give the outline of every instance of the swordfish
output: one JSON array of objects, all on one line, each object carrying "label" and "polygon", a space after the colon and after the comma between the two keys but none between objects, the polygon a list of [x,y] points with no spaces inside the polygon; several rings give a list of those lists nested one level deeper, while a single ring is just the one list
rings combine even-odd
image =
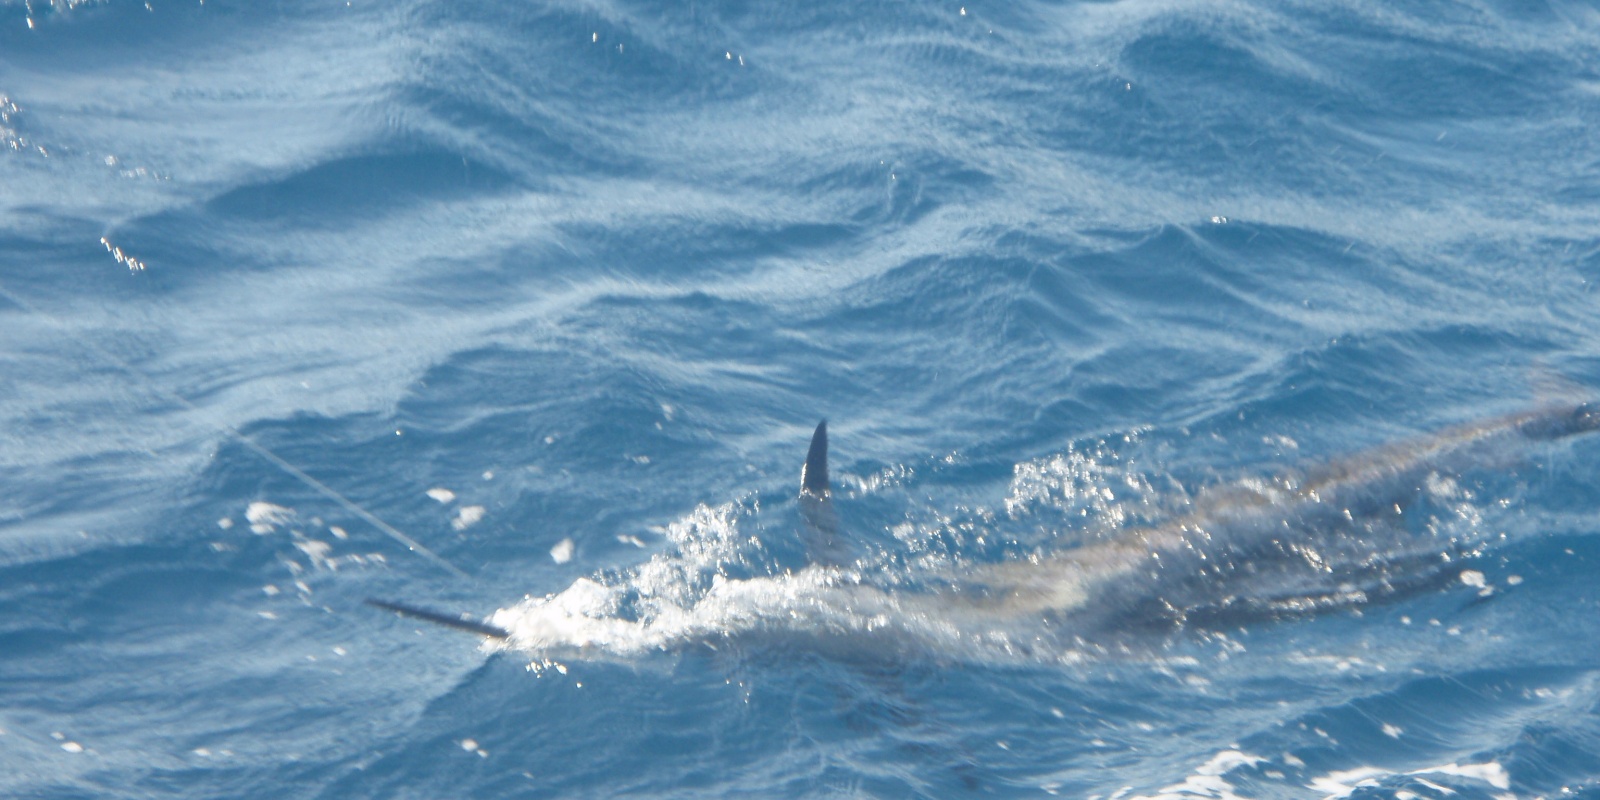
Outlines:
[{"label": "swordfish", "polygon": [[1470,423],[1266,481],[1246,482],[1196,496],[1186,512],[1158,524],[1112,532],[1092,543],[1024,559],[929,571],[910,581],[876,581],[851,565],[829,482],[827,421],[816,427],[802,472],[798,502],[810,564],[797,571],[738,579],[718,573],[694,591],[662,583],[694,572],[679,555],[664,554],[631,571],[579,580],[561,592],[503,608],[484,621],[396,602],[369,600],[372,606],[486,637],[539,658],[628,658],[655,651],[775,636],[807,636],[822,650],[848,646],[881,654],[931,650],[946,658],[1065,658],[1124,644],[1129,636],[1204,630],[1239,619],[1271,619],[1357,605],[1438,582],[1456,558],[1471,554],[1473,543],[1414,529],[1429,500],[1451,494],[1455,478],[1470,471],[1512,465],[1531,445],[1600,430],[1600,404],[1570,402]]}]

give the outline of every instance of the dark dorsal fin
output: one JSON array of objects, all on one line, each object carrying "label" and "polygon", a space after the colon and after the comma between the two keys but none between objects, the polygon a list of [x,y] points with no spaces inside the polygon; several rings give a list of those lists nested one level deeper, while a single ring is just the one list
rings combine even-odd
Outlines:
[{"label": "dark dorsal fin", "polygon": [[833,509],[828,472],[828,440],[825,419],[816,427],[802,472],[802,483],[798,501],[799,510],[804,524],[801,533],[805,544],[808,561],[812,564],[830,566],[842,566],[852,563],[854,559],[853,551],[839,534],[838,519]]},{"label": "dark dorsal fin", "polygon": [[808,494],[818,497],[826,497],[830,491],[828,468],[828,441],[826,420],[822,420],[815,430],[802,472],[801,494]]},{"label": "dark dorsal fin", "polygon": [[441,612],[409,605],[376,599],[368,597],[366,604],[379,608],[394,612],[400,615],[497,639],[508,639],[511,634],[504,629],[484,622],[478,622],[462,616],[454,616]]}]

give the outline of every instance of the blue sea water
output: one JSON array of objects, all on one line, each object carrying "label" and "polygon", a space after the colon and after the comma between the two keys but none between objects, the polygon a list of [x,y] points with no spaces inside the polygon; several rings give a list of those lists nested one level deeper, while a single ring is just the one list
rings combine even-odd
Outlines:
[{"label": "blue sea water", "polygon": [[[0,0],[0,797],[641,797],[1600,798],[1600,437],[1569,437],[1427,470],[1424,503],[1309,531],[1278,490],[1324,463],[1388,463],[1458,425],[1600,394],[1600,9],[1583,2],[1105,2],[911,3]],[[1247,557],[1194,581],[1111,572],[1135,612],[1181,596],[1272,607],[1218,624],[1143,625],[1134,612],[1080,636],[1044,630],[1074,613],[959,629],[951,576],[1005,574],[1195,519],[1219,536],[1261,504],[1302,567],[1268,581]],[[796,489],[810,429],[825,416],[832,430],[834,506],[855,558],[841,573],[808,566]],[[505,646],[377,611],[368,596],[474,613],[524,635]]]}]

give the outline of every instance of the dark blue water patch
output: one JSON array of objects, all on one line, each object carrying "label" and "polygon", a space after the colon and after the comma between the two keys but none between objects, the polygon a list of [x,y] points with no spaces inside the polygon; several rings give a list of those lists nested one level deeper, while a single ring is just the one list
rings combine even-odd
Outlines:
[{"label": "dark blue water patch", "polygon": [[1140,319],[1146,324],[1154,318],[1171,325],[1184,321],[1210,328],[1252,315],[1253,308],[1248,299],[1253,278],[1230,260],[1222,260],[1211,248],[1201,247],[1189,230],[1175,226],[1164,226],[1121,248],[1074,257],[1065,267],[1119,297],[1123,303],[1140,309]]},{"label": "dark blue water patch", "polygon": [[73,679],[87,669],[139,672],[143,669],[180,669],[193,655],[147,648],[153,642],[200,638],[190,632],[204,630],[229,617],[240,595],[258,589],[251,575],[215,564],[208,549],[178,542],[159,545],[112,546],[56,559],[5,568],[8,599],[31,609],[29,621],[0,634],[2,657],[12,662],[9,672],[17,710],[74,715],[95,704],[191,702],[194,694],[166,695],[164,683],[139,696],[117,697],[109,687]]},{"label": "dark blue water patch", "polygon": [[[836,353],[811,346],[805,332],[778,319],[765,324],[771,312],[764,308],[692,294],[664,303],[617,297],[601,298],[568,326],[575,333],[612,331],[619,320],[630,321],[621,340],[604,333],[613,343],[621,341],[657,358],[612,362],[613,369],[633,375],[622,379],[639,382],[639,392],[631,395],[649,403],[670,405],[685,412],[685,419],[742,435],[772,424],[772,420],[813,420],[843,406],[836,398],[837,388],[850,380],[850,372],[840,369]],[[611,360],[581,339],[569,344],[583,359]],[[690,331],[703,322],[706,328],[697,335]],[[726,327],[719,327],[718,318],[726,318]]]},{"label": "dark blue water patch", "polygon": [[[226,751],[202,757],[183,749],[177,758],[165,757],[160,763],[135,770],[109,770],[92,776],[103,795],[109,797],[146,797],[155,794],[188,797],[260,795],[262,785],[270,785],[299,796],[310,796],[325,783],[308,780],[308,775],[327,774],[326,764],[342,755],[338,740],[328,736],[328,731],[348,722],[326,705],[298,702],[293,689],[270,681],[240,682],[216,689],[232,701],[232,717],[251,716],[261,732],[281,736],[291,745],[281,754],[286,763],[266,763],[255,754],[236,754]],[[205,734],[173,742],[181,746],[214,742]],[[237,728],[218,726],[225,736],[237,735]],[[187,761],[196,766],[184,767],[166,766],[174,761]],[[263,713],[270,704],[279,704],[276,715]],[[205,722],[216,724],[207,713]]]},{"label": "dark blue water patch", "polygon": [[736,406],[753,412],[767,407],[772,401],[765,396],[776,386],[798,386],[802,366],[820,358],[816,348],[807,344],[804,326],[779,315],[767,304],[695,291],[661,298],[613,294],[598,297],[577,313],[568,328],[578,337],[571,346],[587,351],[592,348],[581,339],[585,334],[606,335],[607,330],[623,332],[631,348],[656,356],[658,361],[637,361],[626,368],[644,371],[656,385],[656,400],[693,413]]},{"label": "dark blue water patch", "polygon": [[[1006,675],[998,685],[1019,684],[1016,697],[996,703],[994,672],[971,676],[942,669],[884,673],[795,653],[792,662],[779,650],[733,667],[730,682],[727,663],[690,654],[670,673],[576,663],[564,676],[547,669],[536,679],[502,662],[491,663],[434,705],[416,725],[418,733],[397,737],[395,750],[349,774],[334,787],[341,796],[429,790],[430,775],[450,775],[482,792],[528,796],[557,795],[598,785],[611,795],[693,787],[714,792],[752,781],[789,787],[780,794],[809,795],[833,777],[896,792],[1003,791],[1035,769],[1038,746],[1049,748],[1051,739],[1028,740],[1036,726],[1017,721],[1042,717],[1035,701],[1058,699],[1028,688],[1038,676],[1028,673]],[[989,727],[984,722],[1017,726],[1018,745],[1009,753],[985,737],[966,738],[960,731]],[[1061,725],[1099,732],[1099,720],[1115,718],[1116,710],[1097,706],[1074,711]],[[838,757],[870,759],[845,772],[830,773],[824,765]],[[578,729],[607,732],[602,737],[574,736]],[[463,749],[469,738],[486,756]],[[504,703],[506,692],[515,692],[517,703]]]},{"label": "dark blue water patch", "polygon": [[[536,234],[525,238],[509,237],[497,242],[483,241],[463,254],[430,254],[424,269],[393,271],[373,279],[381,281],[381,297],[408,307],[449,310],[463,318],[517,318],[510,310],[532,297],[557,295],[596,273],[593,260],[557,237]],[[546,323],[538,314],[528,313],[507,327],[538,328]]]},{"label": "dark blue water patch", "polygon": [[93,575],[92,585],[80,584],[75,613],[101,627],[97,634],[127,638],[129,631],[137,631],[137,637],[164,639],[174,630],[203,628],[216,624],[220,615],[216,609],[230,598],[260,592],[250,573],[218,567],[203,560],[208,551],[201,547],[182,547],[159,553],[120,552],[115,561],[106,560],[98,564],[78,562],[83,574]]},{"label": "dark blue water patch", "polygon": [[[1550,335],[1550,327],[1519,326],[1502,329],[1481,323],[1458,323],[1418,328],[1404,344],[1423,361],[1448,362],[1456,368],[1487,369],[1509,357],[1514,361],[1533,363],[1542,355],[1559,349],[1560,343]],[[1501,353],[1496,360],[1485,358],[1484,354],[1492,350]]]},{"label": "dark blue water patch", "polygon": [[[1335,311],[1361,317],[1375,312],[1354,298],[1378,296],[1404,307],[1444,302],[1458,292],[1492,279],[1493,267],[1480,265],[1486,258],[1443,259],[1419,257],[1387,247],[1356,247],[1353,240],[1303,228],[1268,225],[1248,220],[1230,220],[1225,223],[1179,228],[1193,238],[1191,242],[1171,244],[1183,254],[1182,262],[1259,306],[1259,313],[1227,318],[1228,325],[1256,336],[1303,341],[1303,327],[1326,325],[1319,317]],[[1153,252],[1142,248],[1130,248],[1129,255]]]},{"label": "dark blue water patch", "polygon": [[585,262],[602,264],[606,269],[637,277],[745,275],[783,260],[836,261],[850,259],[881,236],[912,225],[938,209],[963,202],[992,183],[990,175],[933,154],[900,155],[892,166],[860,162],[819,172],[808,164],[762,176],[757,183],[766,188],[777,184],[786,192],[836,198],[837,216],[761,223],[749,219],[683,216],[655,225],[638,225],[630,237],[620,237],[606,224],[563,224],[563,236],[584,253]]},{"label": "dark blue water patch", "polygon": [[[1168,235],[1185,234],[1193,240],[1181,245],[1195,254],[1189,257],[1200,262],[1202,271],[1212,274],[1272,311],[1265,301],[1316,309],[1343,308],[1344,293],[1353,281],[1388,294],[1405,295],[1414,287],[1407,277],[1413,265],[1394,252],[1356,253],[1350,242],[1320,231],[1264,223],[1251,220],[1229,220],[1225,223],[1174,228]],[[1281,306],[1273,319],[1294,316]]]},{"label": "dark blue water patch", "polygon": [[1354,103],[1337,88],[1281,65],[1266,63],[1238,33],[1215,29],[1215,23],[1184,19],[1145,32],[1123,47],[1110,71],[1072,77],[1078,91],[1037,99],[1052,111],[1036,114],[1038,130],[1046,133],[1042,143],[1128,161],[1138,165],[1164,165],[1185,176],[1248,177],[1252,185],[1277,185],[1299,190],[1312,186],[1340,186],[1338,160],[1327,158],[1311,144],[1336,139],[1368,157],[1376,154],[1369,145],[1328,126],[1327,119]]},{"label": "dark blue water patch", "polygon": [[[0,251],[8,254],[0,264],[0,289],[46,316],[74,304],[93,301],[108,303],[138,292],[143,275],[118,262],[100,238],[105,232],[103,224],[87,219],[62,218],[51,214],[47,220],[43,209],[22,209],[15,222],[19,222],[35,212],[41,215],[39,226],[35,231],[22,232],[15,228],[0,237]],[[23,310],[14,299],[0,295],[0,309]]]},{"label": "dark blue water patch", "polygon": [[81,574],[77,572],[81,562],[73,559],[59,559],[6,567],[0,571],[10,576],[0,591],[0,597],[8,607],[28,607],[33,611],[28,618],[9,620],[2,636],[7,646],[0,651],[20,660],[41,652],[53,651],[61,647],[64,642],[85,635],[74,631],[81,631],[90,624],[79,612],[83,583]]},{"label": "dark blue water patch", "polygon": [[1265,43],[1262,37],[1236,29],[1226,20],[1181,17],[1154,26],[1123,46],[1118,55],[1118,66],[1129,73],[1135,85],[1159,98],[1161,107],[1187,117],[1213,121],[1204,128],[1243,143],[1244,120],[1267,121],[1292,109],[1326,108],[1331,111],[1350,102],[1337,88],[1289,70],[1289,65],[1272,63],[1260,51]]},{"label": "dark blue water patch", "polygon": [[[311,465],[317,479],[351,493],[373,492],[364,502],[385,504],[401,500],[396,494],[403,489],[387,485],[396,473],[403,473],[414,456],[413,445],[395,432],[402,426],[390,418],[370,413],[334,418],[302,412],[282,420],[264,420],[241,427],[239,433],[292,464]],[[294,476],[283,472],[232,438],[223,441],[202,486],[236,496],[259,498],[277,496],[279,492],[299,494],[313,491]]]},{"label": "dark blue water patch", "polygon": [[1586,524],[1584,511],[1600,498],[1600,442],[1592,435],[1537,446],[1516,461],[1512,469],[1516,477],[1530,484],[1529,504],[1550,517],[1540,519],[1539,524],[1545,532],[1553,534],[1589,533],[1597,526]]},{"label": "dark blue water patch", "polygon": [[[1359,187],[1404,190],[1407,195],[1429,194],[1418,178],[1455,181],[1475,179],[1461,170],[1462,158],[1441,162],[1438,146],[1411,147],[1395,132],[1426,122],[1428,138],[1465,120],[1524,115],[1561,120],[1570,117],[1572,104],[1559,98],[1568,76],[1584,69],[1558,53],[1448,41],[1395,41],[1395,31],[1369,20],[1314,23],[1304,32],[1285,26],[1269,34],[1232,30],[1228,21],[1179,17],[1153,23],[1121,51],[1115,76],[1062,76],[1020,91],[1038,95],[1031,104],[1043,144],[1173,166],[1183,175],[1248,177],[1252,186],[1276,185],[1319,194],[1344,195]],[[1277,48],[1311,63],[1274,63]],[[1077,91],[1054,93],[1044,86],[1061,86],[1063,79]],[[1472,151],[1498,158],[1494,149],[1470,145]],[[1447,22],[1475,27],[1484,21],[1457,19]],[[1395,158],[1406,159],[1411,169],[1392,169]],[[1090,108],[1062,107],[1062,97]],[[1442,17],[1463,16],[1450,9]],[[1364,31],[1350,33],[1347,22]]]},{"label": "dark blue water patch", "polygon": [[326,6],[293,2],[257,3],[213,0],[205,4],[167,0],[152,0],[148,3],[108,0],[77,4],[8,4],[0,10],[0,53],[67,73],[103,69],[114,70],[127,64],[193,56],[197,52],[237,45],[233,38],[246,30],[268,36],[285,36]]},{"label": "dark blue water patch", "polygon": [[[295,481],[242,443],[226,437],[217,443],[216,450],[203,469],[190,480],[190,490],[195,498],[212,498],[215,504],[199,512],[218,514],[211,519],[242,513],[246,506]],[[352,446],[352,442],[342,436],[318,442],[315,460],[303,462],[315,476],[332,486],[340,486],[350,466],[337,467],[339,459],[334,456]],[[288,442],[280,440],[282,424],[262,421],[240,432],[270,450],[283,449],[286,456],[296,459],[309,454],[304,450],[294,451]],[[367,425],[382,425],[381,421],[369,417]],[[342,474],[332,474],[330,467],[340,469]]]},{"label": "dark blue water patch", "polygon": [[706,42],[707,30],[695,24],[698,12],[630,21],[628,14],[602,16],[589,12],[491,4],[465,9],[447,3],[416,11],[413,22],[435,30],[457,46],[422,52],[398,100],[426,113],[463,134],[453,139],[474,139],[485,145],[484,156],[531,180],[557,175],[637,175],[651,164],[627,144],[644,113],[675,108],[685,103],[735,102],[753,92],[757,70],[733,65],[725,56],[728,41]]},{"label": "dark blue water patch", "polygon": [[731,772],[769,752],[772,734],[740,720],[746,716],[739,690],[718,674],[681,675],[602,664],[572,664],[564,675],[548,668],[538,677],[528,674],[513,657],[497,657],[432,703],[408,731],[397,731],[374,748],[381,756],[327,783],[330,796],[415,796],[466,791],[477,796],[564,796],[596,790],[613,797],[717,780],[717,775],[700,771],[708,756]]},{"label": "dark blue water patch", "polygon": [[1090,407],[1114,414],[1116,419],[1136,422],[1191,417],[1199,411],[1195,404],[1194,389],[1197,384],[1210,385],[1235,375],[1251,361],[1251,354],[1218,349],[1201,350],[1143,343],[1111,348],[1075,366],[1068,389],[1074,397]]},{"label": "dark blue water patch", "polygon": [[619,236],[610,226],[582,223],[561,225],[562,236],[582,254],[581,262],[564,269],[584,276],[599,271],[637,279],[672,279],[690,283],[694,281],[748,275],[779,260],[797,258],[813,259],[854,249],[864,232],[863,226],[848,222],[831,220],[758,223],[743,219],[697,218],[691,216],[635,226],[628,236]]},{"label": "dark blue water patch", "polygon": [[432,149],[386,153],[358,154],[326,161],[271,182],[237,187],[206,202],[206,214],[268,227],[307,230],[342,228],[383,216],[392,215],[425,203],[447,202],[456,198],[498,194],[516,184],[512,177],[489,166],[452,153]]},{"label": "dark blue water patch", "polygon": [[[883,764],[882,770],[868,770],[869,782],[878,793],[909,792],[936,796],[998,788],[1004,778],[986,752],[975,752],[970,742],[963,741],[959,731],[972,721],[964,718],[966,711],[943,702],[949,672],[933,663],[830,665],[799,658],[789,667],[815,675],[818,680],[808,681],[801,699],[811,706],[801,709],[809,729],[805,734],[822,742],[843,744],[860,753],[860,757]],[[923,769],[894,767],[898,765],[923,764]],[[1004,711],[990,706],[997,715]]]},{"label": "dark blue water patch", "polygon": [[877,178],[880,182],[887,176],[887,197],[860,206],[851,216],[854,222],[867,225],[883,233],[914,224],[942,206],[971,202],[996,185],[994,176],[972,165],[932,151],[908,152],[896,152],[888,175],[878,172]]},{"label": "dark blue water patch", "polygon": [[892,30],[953,29],[959,20],[951,10],[898,0],[878,6],[830,5],[796,6],[779,2],[759,2],[741,0],[721,7],[718,15],[731,25],[763,29],[775,39],[806,34],[820,34],[847,40],[867,40],[887,26]]},{"label": "dark blue water patch", "polygon": [[[1572,622],[1574,616],[1600,606],[1600,594],[1588,579],[1600,562],[1600,537],[1595,536],[1598,526],[1584,515],[1575,515],[1564,520],[1565,524],[1555,524],[1535,514],[1529,514],[1533,522],[1530,529],[1514,531],[1519,535],[1511,542],[1493,552],[1499,563],[1490,573],[1501,576],[1520,575],[1526,588],[1504,590],[1516,599],[1518,613],[1526,613],[1524,605],[1540,604],[1553,618],[1556,614]],[[1589,642],[1573,640],[1569,645],[1575,663],[1588,663],[1591,647]],[[1585,488],[1584,496],[1592,500],[1599,490],[1591,482]],[[1594,468],[1588,466],[1583,474],[1593,473]],[[1561,523],[1564,518],[1556,517],[1554,522]]]},{"label": "dark blue water patch", "polygon": [[[63,459],[46,467],[0,470],[0,474],[9,473],[17,493],[11,498],[18,519],[62,517],[68,519],[82,515],[85,519],[101,514],[136,516],[144,511],[152,497],[149,489],[129,477],[160,471],[160,458],[148,452],[130,448],[114,448],[103,452]],[[64,529],[56,532],[63,535],[83,532]]]},{"label": "dark blue water patch", "polygon": [[[1160,159],[1172,150],[1173,131],[1160,128],[1158,124],[1167,114],[1158,97],[1134,85],[1129,76],[1112,64],[1086,72],[1065,67],[1009,66],[977,91],[1008,107],[1015,106],[1018,112],[999,125],[985,126],[980,139],[1026,151],[1038,148],[1045,152],[1086,154],[1130,165],[1150,159]],[[1184,139],[1193,131],[1184,131]]]},{"label": "dark blue water patch", "polygon": [[[986,793],[1023,796],[1037,794],[1045,783],[1062,795],[1084,795],[1121,789],[1127,781],[1108,786],[1108,774],[1148,774],[1145,762],[1169,764],[1188,758],[1182,753],[1190,736],[1203,740],[1205,729],[1221,735],[1231,703],[1201,694],[1184,694],[1174,686],[1189,670],[1158,669],[1131,659],[1107,666],[1083,665],[1023,668],[957,669],[942,671],[925,713],[958,732],[961,749],[980,765],[980,788]],[[1197,676],[1207,674],[1212,665],[1204,663],[1192,668]],[[1182,712],[1173,714],[1174,703],[1182,703]],[[1154,732],[1157,743],[1145,738]]]},{"label": "dark blue water patch", "polygon": [[[1556,349],[1554,344],[1539,337],[1475,324],[1462,324],[1340,336],[1326,343],[1289,355],[1280,366],[1271,395],[1252,405],[1271,416],[1298,417],[1300,422],[1332,423],[1374,416],[1408,427],[1415,433],[1436,430],[1482,413],[1485,403],[1499,402],[1507,412],[1539,403],[1537,392],[1529,392],[1529,375],[1523,366]],[[1505,404],[1507,389],[1528,395],[1526,400]],[[1476,379],[1453,384],[1446,375],[1473,374]],[[1502,358],[1506,352],[1519,352],[1523,355],[1508,366]]]},{"label": "dark blue water patch", "polygon": [[[1474,347],[1468,331],[1399,331],[1383,334],[1346,335],[1287,356],[1268,383],[1256,391],[1258,396],[1246,404],[1244,414],[1249,417],[1260,416],[1307,430],[1320,426],[1336,426],[1335,431],[1355,420],[1377,416],[1419,432],[1437,429],[1461,419],[1450,411],[1501,393],[1464,384],[1431,400],[1419,396],[1417,388],[1444,363],[1453,365],[1480,359],[1485,351]],[[1506,344],[1505,336],[1495,336],[1499,344]],[[1499,366],[1491,362],[1484,369]]]},{"label": "dark blue water patch", "polygon": [[124,796],[131,797],[153,795],[179,797],[229,796],[248,797],[258,794],[263,784],[278,787],[273,790],[309,797],[320,785],[289,774],[280,766],[230,766],[208,765],[183,769],[155,768],[124,787],[108,775],[106,784],[97,789],[100,797]]},{"label": "dark blue water patch", "polygon": [[[646,372],[581,348],[563,352],[490,348],[459,355],[431,371],[399,409],[392,425],[405,431],[399,438],[374,423],[369,440],[340,445],[351,436],[339,426],[367,427],[358,418],[289,428],[304,442],[291,444],[282,454],[308,464],[336,462],[337,469],[319,468],[319,477],[338,487],[362,487],[379,480],[410,488],[410,495],[364,491],[360,499],[409,519],[443,518],[419,492],[437,485],[457,490],[461,503],[487,503],[490,513],[484,521],[466,533],[427,535],[475,563],[515,558],[543,560],[551,545],[570,535],[590,557],[630,560],[639,552],[616,541],[617,534],[655,541],[647,529],[685,514],[697,503],[718,504],[772,483],[759,468],[755,473],[729,440],[754,432],[728,418],[743,390],[715,378],[700,386]],[[804,454],[804,438],[797,436],[791,453],[767,452],[756,455],[758,466],[775,466],[786,492]],[[294,489],[271,477],[269,498]],[[761,415],[760,403],[735,417],[746,421]]]},{"label": "dark blue water patch", "polygon": [[[611,473],[637,456],[657,450],[666,434],[655,424],[665,420],[660,384],[650,375],[595,353],[505,352],[491,355],[495,358],[518,356],[522,362],[515,380],[488,385],[477,383],[478,401],[484,409],[505,408],[505,412],[490,412],[481,418],[502,435],[513,434],[502,440],[508,460],[525,462],[536,447],[548,458],[559,459],[565,468],[588,473]],[[440,447],[457,435],[451,420],[438,416],[449,402],[474,388],[474,383],[451,383],[449,370],[430,378],[430,383],[439,387],[417,398],[422,447]],[[578,414],[579,409],[588,409],[591,414]],[[520,450],[522,458],[511,456]]]},{"label": "dark blue water patch", "polygon": [[1516,779],[1517,786],[1524,791],[1550,796],[1562,794],[1579,797],[1592,797],[1600,791],[1600,737],[1600,708],[1592,707],[1572,725],[1535,721],[1525,726],[1512,744],[1496,754],[1496,758]]},{"label": "dark blue water patch", "polygon": [[424,114],[455,131],[454,140],[487,139],[488,147],[475,146],[473,156],[486,159],[497,168],[530,183],[540,184],[562,176],[632,175],[646,166],[638,155],[612,143],[618,137],[572,125],[567,115],[553,115],[546,121],[527,109],[500,107],[498,98],[436,90],[426,85],[404,88],[394,97],[398,104]]},{"label": "dark blue water patch", "polygon": [[[1092,332],[1104,330],[1116,321],[1114,315],[1094,298],[1082,278],[1070,268],[1070,259],[1028,263],[1025,283],[1016,287],[1016,293],[1007,300],[1018,310],[1010,313],[1033,326],[1044,339],[1063,347],[1082,347],[1093,339]],[[1014,268],[1018,265],[1008,258],[999,261]]]},{"label": "dark blue water patch", "polygon": [[[455,87],[477,86],[505,99],[504,107],[522,110],[522,100],[533,97],[585,104],[604,112],[624,112],[634,115],[647,108],[689,101],[712,104],[748,96],[761,72],[749,66],[740,68],[724,54],[735,48],[742,33],[720,21],[724,11],[718,6],[665,10],[644,5],[617,8],[616,13],[602,14],[588,10],[485,3],[467,10],[445,2],[414,12],[414,22],[459,38],[458,47],[429,54],[419,69],[424,75],[437,75],[442,84]],[[478,80],[463,80],[455,69],[472,68]]]},{"label": "dark blue water patch", "polygon": [[[918,409],[916,419],[935,408],[963,411],[959,424],[974,439],[984,436],[983,429],[1013,418],[1058,395],[1070,379],[1072,367],[1095,342],[1088,330],[1100,313],[1077,276],[1049,265],[1016,258],[925,257],[914,259],[850,288],[849,295],[807,326],[846,344],[839,361],[856,360],[873,366],[840,374],[852,388],[840,393],[863,407]],[[931,330],[959,338],[966,346],[954,350],[925,336]]]},{"label": "dark blue water patch", "polygon": [[[1261,763],[1230,772],[1230,784],[1268,796],[1278,796],[1285,784],[1308,786],[1313,777],[1361,767],[1393,768],[1404,772],[1406,765],[1451,763],[1476,746],[1482,748],[1472,762],[1481,763],[1496,756],[1495,742],[1508,723],[1542,705],[1535,691],[1585,682],[1589,671],[1555,667],[1523,667],[1513,671],[1478,671],[1409,680],[1383,692],[1359,697],[1300,716],[1271,731],[1250,736],[1240,743],[1247,752],[1292,754],[1300,764],[1271,754]],[[1489,785],[1483,781],[1437,774],[1424,774],[1428,780],[1474,797],[1490,797]],[[1389,791],[1418,787],[1415,778],[1402,774],[1382,776],[1378,784],[1386,790],[1365,796],[1390,796]],[[1539,776],[1526,774],[1514,763],[1506,764],[1514,789],[1526,791],[1525,779]]]},{"label": "dark blue water patch", "polygon": [[[1364,16],[1346,9],[1328,9],[1306,18],[1332,46],[1312,50],[1355,88],[1370,113],[1354,117],[1369,119],[1445,120],[1529,113],[1550,103],[1552,88],[1575,68],[1588,69],[1563,57],[1559,44],[1544,50],[1526,45],[1536,39],[1513,36],[1452,37],[1442,31],[1449,29],[1516,29],[1534,23],[1525,10],[1500,18],[1478,10],[1437,4],[1410,8],[1406,13],[1414,29],[1397,26],[1382,17]],[[1549,19],[1555,29],[1566,28],[1566,23]]]},{"label": "dark blue water patch", "polygon": [[1600,199],[1600,161],[1592,160],[1575,168],[1554,194],[1554,199],[1570,207],[1579,208],[1592,208]]},{"label": "dark blue water patch", "polygon": [[776,174],[760,176],[762,185],[778,184],[791,187],[803,196],[849,199],[854,209],[849,215],[857,223],[869,223],[882,209],[882,200],[890,169],[879,158],[859,158],[849,160],[822,161],[794,165],[793,169]]},{"label": "dark blue water patch", "polygon": [[91,788],[61,783],[42,787],[35,791],[23,791],[16,796],[21,800],[76,800],[80,799],[87,800],[106,797],[105,787],[101,786]]},{"label": "dark blue water patch", "polygon": [[1578,269],[1585,279],[1588,285],[1586,289],[1590,292],[1596,291],[1594,284],[1600,284],[1600,241],[1577,242],[1577,261]]},{"label": "dark blue water patch", "polygon": [[1018,259],[923,256],[908,261],[852,287],[833,314],[821,323],[834,333],[848,333],[864,340],[896,338],[900,332],[925,330],[932,327],[949,332],[960,332],[965,342],[984,349],[1005,345],[1024,345],[1031,336],[1043,335],[1054,342],[1088,342],[1088,325],[1072,319],[1094,314],[1093,304],[1082,298],[1071,277],[1047,266]]},{"label": "dark blue water patch", "polygon": [[[414,213],[434,203],[499,195],[513,189],[517,180],[495,169],[446,151],[418,149],[337,157],[302,170],[259,183],[238,186],[202,203],[173,208],[123,223],[108,235],[122,250],[160,268],[137,273],[137,281],[121,291],[152,297],[195,289],[199,282],[224,279],[231,273],[305,267],[303,253],[267,254],[277,248],[260,248],[252,244],[259,239],[353,229]],[[84,258],[99,271],[115,263],[109,254],[84,253]]]}]

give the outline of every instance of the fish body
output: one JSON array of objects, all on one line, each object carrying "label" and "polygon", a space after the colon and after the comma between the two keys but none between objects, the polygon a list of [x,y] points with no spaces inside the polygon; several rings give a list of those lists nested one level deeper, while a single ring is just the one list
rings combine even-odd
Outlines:
[{"label": "fish body", "polygon": [[1470,470],[1505,467],[1520,458],[1531,444],[1590,432],[1600,428],[1600,406],[1587,403],[1543,408],[1453,427],[1437,434],[1379,448],[1302,472],[1286,472],[1272,480],[1234,484],[1224,490],[1201,494],[1186,513],[1157,526],[1120,531],[1110,540],[1070,549],[1046,557],[981,566],[953,579],[950,594],[982,617],[1047,617],[1088,634],[1181,627],[1197,621],[1228,621],[1242,617],[1308,613],[1361,603],[1434,582],[1471,543],[1433,537],[1413,528],[1426,523],[1406,518],[1418,500],[1454,493],[1453,478]]},{"label": "fish body", "polygon": [[949,658],[1050,657],[1122,645],[1135,638],[1158,642],[1174,632],[1203,630],[1244,620],[1307,614],[1364,603],[1434,583],[1478,542],[1431,531],[1416,501],[1449,497],[1455,475],[1513,464],[1529,446],[1600,429],[1600,410],[1592,403],[1549,407],[1466,424],[1322,465],[1199,493],[1182,512],[1159,524],[1113,531],[1087,544],[1013,561],[945,568],[908,581],[876,582],[851,567],[853,549],[839,524],[828,474],[826,421],[813,434],[797,497],[809,564],[800,570],[737,579],[718,572],[691,591],[696,575],[668,553],[619,576],[581,579],[564,591],[500,610],[481,624],[403,604],[376,603],[401,614],[479,633],[541,658],[625,658],[694,646],[717,648],[771,638],[804,639],[818,649],[896,658],[918,651]]}]

